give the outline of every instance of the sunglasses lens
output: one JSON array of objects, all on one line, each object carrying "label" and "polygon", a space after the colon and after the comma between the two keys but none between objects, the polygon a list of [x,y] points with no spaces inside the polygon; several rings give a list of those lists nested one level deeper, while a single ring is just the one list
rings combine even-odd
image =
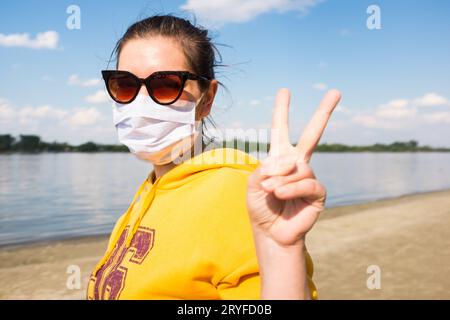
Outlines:
[{"label": "sunglasses lens", "polygon": [[108,82],[108,87],[111,94],[116,101],[124,103],[129,102],[136,94],[139,89],[139,84],[129,75],[116,74],[116,75],[111,76]]},{"label": "sunglasses lens", "polygon": [[157,77],[150,80],[150,87],[152,91],[154,97],[158,102],[163,103],[170,103],[175,100],[178,96],[182,88],[182,80],[180,76],[176,75],[172,75],[166,74],[168,75],[162,75]]}]

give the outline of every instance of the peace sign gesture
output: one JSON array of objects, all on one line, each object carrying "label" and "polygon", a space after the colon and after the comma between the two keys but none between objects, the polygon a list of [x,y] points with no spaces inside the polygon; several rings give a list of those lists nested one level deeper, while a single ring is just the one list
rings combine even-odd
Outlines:
[{"label": "peace sign gesture", "polygon": [[308,124],[295,147],[289,142],[288,121],[290,94],[288,89],[280,89],[277,94],[273,116],[269,156],[262,163],[251,175],[248,182],[247,199],[247,206],[253,228],[281,246],[292,246],[303,240],[306,234],[313,226],[324,207],[326,196],[326,188],[316,180],[313,172],[308,163],[320,139],[332,112],[340,100],[341,94],[336,90],[330,90],[324,97],[317,110]]}]

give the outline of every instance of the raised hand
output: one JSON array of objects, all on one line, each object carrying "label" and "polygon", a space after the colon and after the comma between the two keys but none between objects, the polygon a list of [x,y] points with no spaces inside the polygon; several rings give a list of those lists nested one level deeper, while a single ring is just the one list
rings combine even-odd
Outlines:
[{"label": "raised hand", "polygon": [[247,206],[254,229],[282,246],[291,246],[303,241],[306,234],[313,226],[324,207],[326,198],[326,188],[316,180],[314,173],[308,163],[320,139],[332,112],[340,100],[341,94],[336,90],[330,90],[324,97],[315,113],[295,146],[289,142],[288,117],[290,97],[289,89],[280,89],[277,94],[273,116],[269,156],[262,163],[251,175],[248,182],[247,201]]}]

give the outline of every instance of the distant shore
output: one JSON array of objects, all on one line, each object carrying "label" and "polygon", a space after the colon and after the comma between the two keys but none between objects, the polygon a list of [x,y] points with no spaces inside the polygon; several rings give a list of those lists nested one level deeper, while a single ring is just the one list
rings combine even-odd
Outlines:
[{"label": "distant shore", "polygon": [[[0,154],[17,153],[37,153],[48,152],[52,153],[69,152],[86,152],[90,153],[101,152],[129,152],[129,150],[125,145],[109,144],[102,144],[91,141],[78,145],[72,145],[66,142],[59,142],[55,141],[51,142],[42,141],[40,136],[36,135],[19,135],[19,139],[9,134],[0,134]],[[396,141],[389,144],[380,143],[376,143],[372,145],[348,145],[337,143],[330,144],[326,143],[319,144],[314,151],[319,152],[450,152],[450,148],[446,147],[433,147],[425,145],[419,145],[419,141],[414,140],[408,141]],[[254,141],[248,141],[246,137],[242,138],[235,137],[228,140],[219,139],[215,139],[214,144],[219,148],[233,148],[241,150],[245,152],[267,152],[270,148],[270,143]]]},{"label": "distant shore", "polygon": [[[450,299],[450,278],[446,276],[450,262],[450,238],[447,233],[450,228],[450,190],[445,190],[411,195],[359,204],[327,208],[308,237],[307,245],[315,265],[314,281],[319,289],[319,299]],[[87,280],[92,269],[104,252],[109,236],[89,236],[76,239],[52,241],[38,243],[0,247],[0,299],[84,299]],[[67,289],[66,282],[68,277],[67,268],[73,264],[81,269],[81,289]],[[381,289],[368,290],[366,283],[368,277],[367,270],[368,266],[378,266],[381,271]]]}]

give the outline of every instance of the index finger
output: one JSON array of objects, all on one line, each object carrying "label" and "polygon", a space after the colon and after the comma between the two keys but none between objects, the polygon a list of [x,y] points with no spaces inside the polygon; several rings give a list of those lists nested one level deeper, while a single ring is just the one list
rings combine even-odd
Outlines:
[{"label": "index finger", "polygon": [[277,93],[275,101],[275,106],[273,111],[271,132],[270,145],[271,151],[271,155],[279,155],[280,150],[279,150],[281,146],[289,142],[288,115],[289,111],[290,97],[290,91],[286,88],[281,88]]},{"label": "index finger", "polygon": [[337,90],[333,89],[333,90],[328,91],[322,100],[317,110],[314,114],[300,138],[298,142],[297,146],[304,161],[309,162],[313,152],[317,145],[324,131],[328,121],[334,109],[339,102],[341,97],[341,93]]}]

